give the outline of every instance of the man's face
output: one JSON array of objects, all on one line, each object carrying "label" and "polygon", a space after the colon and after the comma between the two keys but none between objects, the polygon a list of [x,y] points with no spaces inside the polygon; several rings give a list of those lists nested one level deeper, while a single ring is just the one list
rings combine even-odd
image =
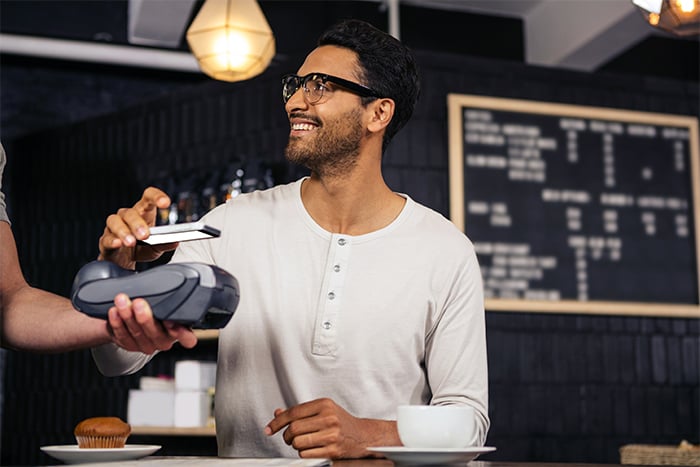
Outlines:
[{"label": "man's face", "polygon": [[[357,162],[365,129],[364,123],[365,109],[361,104],[361,97],[328,82],[322,97],[318,102],[310,104],[301,88],[290,98],[285,107],[290,120],[291,128],[286,153],[287,160],[303,165],[321,176],[337,176],[347,172],[353,168]],[[357,82],[359,78],[353,73],[357,67],[356,54],[348,49],[333,46],[322,46],[311,52],[297,74],[301,77],[313,72],[324,73]]]}]

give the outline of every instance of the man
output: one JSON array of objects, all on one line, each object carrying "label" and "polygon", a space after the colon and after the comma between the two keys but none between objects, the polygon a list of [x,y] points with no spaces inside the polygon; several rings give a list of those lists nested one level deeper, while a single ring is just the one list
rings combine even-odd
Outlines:
[{"label": "man", "polygon": [[[367,447],[400,445],[394,415],[399,404],[464,404],[476,408],[476,436],[472,444],[483,445],[488,427],[486,346],[482,286],[476,257],[471,242],[443,216],[386,187],[381,171],[382,153],[393,136],[410,119],[418,94],[418,78],[412,55],[399,41],[363,22],[349,19],[324,33],[297,73],[283,78],[283,98],[291,128],[286,158],[309,168],[312,175],[290,184],[242,195],[212,210],[203,220],[222,231],[222,238],[180,244],[172,261],[194,261],[216,264],[232,273],[239,281],[242,299],[230,323],[220,332],[215,409],[219,455],[229,457],[286,456],[348,458],[372,456]],[[110,217],[100,243],[101,258],[133,267],[133,258],[151,259],[161,252],[136,246],[136,240],[146,238],[157,207],[164,208],[171,202],[162,191],[148,187],[139,203]],[[146,306],[130,307],[127,296],[118,296],[110,320],[113,330],[148,351],[165,337]],[[136,371],[148,361],[149,355],[124,353],[109,346],[95,349],[93,355],[102,373],[114,375]]]},{"label": "man", "polygon": [[[111,330],[105,321],[88,317],[74,309],[68,299],[28,285],[21,271],[15,241],[6,210],[5,198],[2,190],[2,176],[6,162],[6,155],[3,147],[0,143],[0,343],[3,348],[39,352],[59,352],[91,347],[105,343],[112,342],[132,350],[139,350],[135,347],[129,347],[130,341],[122,342],[111,334]],[[174,341],[181,340],[184,346],[191,347],[196,344],[196,338],[191,331],[174,323],[167,323],[173,331],[169,339],[158,343],[158,350],[166,350],[171,347]]]}]

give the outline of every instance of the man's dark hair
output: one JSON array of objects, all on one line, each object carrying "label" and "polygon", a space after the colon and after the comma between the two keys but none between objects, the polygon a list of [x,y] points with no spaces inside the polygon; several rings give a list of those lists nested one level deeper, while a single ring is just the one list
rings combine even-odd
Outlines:
[{"label": "man's dark hair", "polygon": [[[383,152],[393,137],[406,123],[410,119],[417,101],[420,87],[417,69],[412,52],[397,39],[364,21],[356,20],[344,20],[325,31],[318,40],[318,45],[333,45],[347,48],[357,53],[360,66],[360,78],[365,81],[361,83],[379,93],[382,97],[391,98],[395,103],[395,113],[385,132],[382,145]],[[363,104],[376,98],[364,97]]]}]

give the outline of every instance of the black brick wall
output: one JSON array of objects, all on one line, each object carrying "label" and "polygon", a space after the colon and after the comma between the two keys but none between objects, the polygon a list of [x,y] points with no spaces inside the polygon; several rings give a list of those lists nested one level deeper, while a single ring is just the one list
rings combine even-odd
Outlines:
[{"label": "black brick wall", "polygon": [[[677,444],[682,439],[700,443],[700,320],[573,314],[487,312],[492,427],[487,442],[499,449],[484,460],[534,461],[619,462],[618,446],[629,443]],[[133,204],[145,186],[166,169],[182,172],[221,167],[238,158],[258,158],[274,164],[282,161],[287,129],[278,89],[278,77],[300,63],[290,58],[251,82],[232,84],[209,82],[130,109],[70,126],[24,137],[6,146],[10,158],[6,178],[21,261],[29,281],[36,285],[66,295],[77,268],[96,256],[96,247],[106,216],[121,206]],[[423,96],[412,122],[398,135],[385,156],[385,175],[390,186],[447,215],[448,199],[446,94],[456,92],[698,116],[698,83],[578,73],[431,53],[418,53],[423,76]],[[8,352],[6,362],[1,463],[15,465],[47,463],[51,460],[39,451],[41,445],[73,443],[72,428],[79,419],[104,413],[125,417],[127,392],[143,374],[171,373],[176,358],[216,359],[216,344],[204,341],[194,350],[179,349],[160,355],[138,375],[107,379],[98,374],[87,351],[45,356]],[[214,440],[161,438],[162,454],[214,454]],[[132,442],[155,442],[150,438],[134,438]],[[293,178],[295,172],[291,167],[286,175]]]}]

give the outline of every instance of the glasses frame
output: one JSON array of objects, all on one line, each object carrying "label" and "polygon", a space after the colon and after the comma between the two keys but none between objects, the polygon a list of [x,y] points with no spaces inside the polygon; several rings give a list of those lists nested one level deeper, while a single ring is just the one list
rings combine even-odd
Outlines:
[{"label": "glasses frame", "polygon": [[[328,82],[335,84],[353,93],[362,97],[373,97],[378,98],[382,96],[379,93],[363,85],[335,76],[323,73],[312,72],[304,76],[300,76],[295,74],[287,74],[282,77],[282,86],[283,84],[282,94],[283,102],[286,104],[297,91],[301,88],[304,90],[305,98],[310,104],[314,104],[320,101],[324,95],[323,89],[320,96],[316,100],[311,100],[310,95],[311,91],[307,88],[307,83],[312,80],[320,79],[324,85]],[[286,91],[288,81],[293,78],[295,81],[295,86],[292,92],[288,93]]]}]

